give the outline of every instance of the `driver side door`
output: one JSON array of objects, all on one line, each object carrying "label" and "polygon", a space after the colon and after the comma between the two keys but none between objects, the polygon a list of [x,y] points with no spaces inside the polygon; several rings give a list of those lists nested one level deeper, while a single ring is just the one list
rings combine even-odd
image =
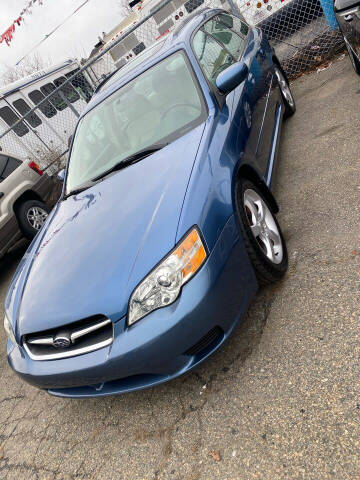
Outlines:
[{"label": "driver side door", "polygon": [[[197,33],[194,38],[195,52],[206,76],[216,91],[216,76],[235,62],[242,61],[249,67],[249,77],[225,98],[231,112],[233,124],[237,127],[236,142],[236,151],[239,156],[243,154],[243,158],[246,163],[253,164],[263,176],[266,171],[272,137],[270,129],[263,129],[266,117],[272,118],[275,108],[275,102],[268,100],[272,82],[272,71],[261,32],[257,29],[251,29],[242,18],[226,13],[220,13],[208,20]],[[203,37],[202,41],[196,41],[201,34]]]}]

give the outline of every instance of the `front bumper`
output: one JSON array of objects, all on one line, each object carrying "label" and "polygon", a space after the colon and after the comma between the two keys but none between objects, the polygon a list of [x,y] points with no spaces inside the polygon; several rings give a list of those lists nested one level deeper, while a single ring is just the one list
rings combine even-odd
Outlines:
[{"label": "front bumper", "polygon": [[56,396],[80,398],[124,393],[152,386],[172,379],[192,369],[217,349],[226,339],[239,319],[246,310],[257,289],[257,282],[233,216],[228,221],[206,263],[192,280],[185,285],[179,298],[174,304],[153,312],[131,327],[127,327],[125,317],[114,323],[114,340],[112,345],[94,352],[66,359],[46,361],[32,361],[21,345],[15,347],[8,342],[8,358],[10,366],[27,382]]}]

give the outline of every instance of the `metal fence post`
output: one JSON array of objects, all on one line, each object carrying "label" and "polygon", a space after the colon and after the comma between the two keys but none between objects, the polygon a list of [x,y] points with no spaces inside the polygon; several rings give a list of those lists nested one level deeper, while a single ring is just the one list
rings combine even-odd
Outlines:
[{"label": "metal fence post", "polygon": [[331,30],[335,30],[339,28],[338,25],[334,12],[333,5],[333,1],[331,0],[319,0],[322,8],[324,12],[324,14],[329,25]]}]

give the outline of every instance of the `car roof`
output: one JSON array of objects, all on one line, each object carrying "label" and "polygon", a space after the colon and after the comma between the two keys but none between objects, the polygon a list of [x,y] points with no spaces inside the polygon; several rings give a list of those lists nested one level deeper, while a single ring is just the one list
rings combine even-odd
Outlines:
[{"label": "car roof", "polygon": [[[98,93],[96,93],[81,116],[82,117],[89,111],[99,104],[122,86],[158,62],[160,58],[164,58],[176,50],[189,44],[192,33],[203,21],[217,13],[226,12],[222,9],[217,8],[215,9],[205,8],[199,12],[195,12],[184,19],[182,23],[178,25],[176,29],[167,36],[165,40],[162,39],[147,48],[151,48],[157,44],[161,45],[154,55],[149,58],[144,57],[144,61],[140,63],[123,75],[121,75],[121,68],[119,71],[119,77],[115,74],[109,79],[109,83],[105,83]],[[132,61],[135,63],[137,57]],[[127,65],[132,65],[130,61]]]}]

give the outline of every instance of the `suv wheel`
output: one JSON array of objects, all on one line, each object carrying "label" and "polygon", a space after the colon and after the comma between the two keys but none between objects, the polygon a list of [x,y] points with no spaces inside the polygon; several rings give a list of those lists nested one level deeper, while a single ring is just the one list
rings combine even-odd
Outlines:
[{"label": "suv wheel", "polygon": [[261,285],[265,285],[281,279],[286,273],[288,266],[288,257],[286,245],[278,222],[275,216],[260,190],[251,182],[246,179],[240,179],[236,186],[236,201],[240,228],[247,252],[254,268],[258,280]]},{"label": "suv wheel", "polygon": [[46,204],[40,201],[36,200],[28,200],[20,205],[17,211],[17,217],[20,228],[26,238],[30,239],[34,238],[45,222],[49,214],[50,210]]}]

